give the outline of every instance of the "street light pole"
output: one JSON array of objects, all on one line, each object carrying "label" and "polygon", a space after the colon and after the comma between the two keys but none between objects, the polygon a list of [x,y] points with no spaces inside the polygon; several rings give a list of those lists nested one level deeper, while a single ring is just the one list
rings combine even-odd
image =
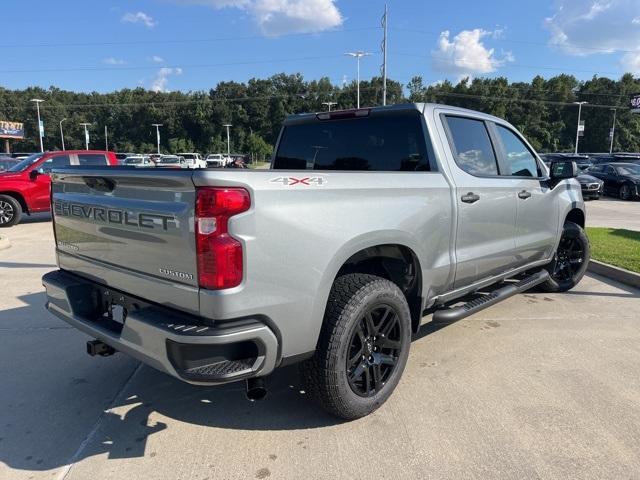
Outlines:
[{"label": "street light pole", "polygon": [[615,132],[616,120],[616,116],[617,110],[616,108],[612,108],[613,112],[613,122],[610,137],[610,149],[609,153],[612,154],[613,149]]},{"label": "street light pole", "polygon": [[159,127],[163,126],[163,124],[153,124],[151,125],[156,127],[157,141],[157,152],[159,156],[160,154],[160,134]]},{"label": "street light pole", "polygon": [[337,105],[337,102],[333,102],[329,101],[330,102],[322,102],[322,105],[324,105],[328,107],[328,111],[330,112],[332,107],[333,106]]},{"label": "street light pole", "polygon": [[386,104],[387,96],[387,62],[388,40],[388,13],[387,4],[385,4],[384,14],[382,22],[383,30],[383,41],[382,45],[383,57],[382,73],[383,81],[383,106],[387,105]]},{"label": "street light pole", "polygon": [[105,150],[108,151],[108,128],[105,124]]},{"label": "street light pole", "polygon": [[350,56],[356,58],[357,62],[357,108],[360,109],[360,60],[362,57],[371,55],[372,54],[367,52],[361,51],[354,52],[348,52],[344,55]]},{"label": "street light pole", "polygon": [[230,157],[230,127],[232,127],[232,125],[230,124],[225,124],[222,126],[226,127],[227,135],[227,156]]},{"label": "street light pole", "polygon": [[90,124],[92,123],[80,123],[80,125],[84,127],[85,137],[85,149],[88,150],[89,150],[89,137],[88,126],[92,125]]},{"label": "street light pole", "polygon": [[575,152],[573,153],[577,154],[578,152],[579,139],[580,129],[581,115],[581,111],[582,105],[589,103],[585,101],[580,101],[582,102],[573,102],[573,103],[578,105],[579,106],[578,115],[578,121],[576,135],[575,148]]},{"label": "street light pole", "polygon": [[44,102],[44,100],[35,98],[36,99],[31,99],[32,102],[35,102],[37,110],[37,115],[38,129],[39,135],[40,151],[42,152],[44,151],[43,146],[43,130],[41,127],[41,123],[39,105],[40,103]]},{"label": "street light pole", "polygon": [[63,151],[66,150],[65,147],[63,130],[62,123],[67,120],[67,118],[63,118],[59,123],[60,132],[61,136],[62,149]]}]

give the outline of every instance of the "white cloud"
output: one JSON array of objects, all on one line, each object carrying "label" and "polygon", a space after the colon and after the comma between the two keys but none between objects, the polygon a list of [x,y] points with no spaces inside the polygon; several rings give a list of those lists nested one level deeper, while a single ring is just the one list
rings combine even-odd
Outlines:
[{"label": "white cloud", "polygon": [[451,40],[449,31],[441,32],[438,42],[438,49],[431,52],[433,67],[438,71],[457,74],[459,78],[492,72],[505,63],[514,60],[513,54],[509,52],[504,53],[502,58],[496,57],[494,49],[485,47],[482,41],[482,37],[493,36],[493,32],[477,29],[464,30],[459,33]]},{"label": "white cloud", "polygon": [[161,57],[157,55],[152,55],[154,56],[148,57],[148,59],[149,61],[155,63],[163,63],[165,60]]},{"label": "white cloud", "polygon": [[598,53],[610,53],[621,50],[635,50],[640,44],[640,19],[638,15],[640,8],[637,0],[556,0],[555,9],[555,14],[544,21],[551,34],[550,44],[558,47],[565,53],[582,56]]},{"label": "white cloud", "polygon": [[167,87],[169,78],[170,76],[179,75],[183,73],[182,69],[178,67],[174,68],[166,67],[161,67],[158,71],[151,85],[151,90],[155,92],[166,92],[168,91]]},{"label": "white cloud", "polygon": [[275,36],[293,33],[304,33],[319,32],[340,26],[344,21],[341,13],[335,4],[335,0],[173,0],[177,3],[184,4],[194,4],[207,5],[217,9],[232,7],[240,9],[248,13],[264,34],[268,36]]},{"label": "white cloud", "polygon": [[640,48],[638,51],[626,53],[622,58],[620,62],[621,66],[625,72],[631,73],[637,76],[640,75]]},{"label": "white cloud", "polygon": [[114,58],[116,57],[108,57],[104,59],[101,62],[107,65],[123,65],[127,63],[125,60]]},{"label": "white cloud", "polygon": [[127,13],[122,17],[122,21],[126,23],[143,23],[146,27],[151,28],[155,27],[157,25],[157,21],[153,17],[143,12],[139,11],[135,13]]}]

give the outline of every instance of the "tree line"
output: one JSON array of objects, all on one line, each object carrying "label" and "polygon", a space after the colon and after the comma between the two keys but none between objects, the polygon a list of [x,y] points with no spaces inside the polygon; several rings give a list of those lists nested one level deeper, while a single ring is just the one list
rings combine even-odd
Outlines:
[{"label": "tree line", "polygon": [[[154,92],[141,88],[121,90],[109,93],[89,93],[66,91],[52,86],[48,89],[33,87],[21,90],[12,90],[0,87],[0,119],[24,122],[26,139],[12,143],[13,151],[35,151],[39,150],[35,106],[29,99],[42,98],[41,115],[45,125],[44,150],[53,150],[62,148],[59,124],[62,119],[66,149],[84,149],[84,130],[79,123],[90,122],[90,148],[102,149],[105,145],[105,125],[108,129],[109,148],[114,151],[150,153],[155,151],[155,128],[151,123],[161,123],[161,149],[165,152],[191,151],[208,152],[226,152],[226,124],[231,124],[231,151],[263,157],[270,155],[282,122],[288,114],[327,110],[326,102],[336,102],[334,109],[356,108],[356,82],[336,86],[327,78],[307,81],[301,74],[282,74],[265,79],[251,79],[246,82],[221,82],[208,91],[178,92]],[[455,84],[447,81],[425,86],[422,77],[416,76],[406,85],[393,80],[388,81],[387,103],[418,102],[434,102],[474,109],[504,118],[516,126],[538,151],[573,151],[577,120],[577,106],[573,102],[583,101],[582,118],[586,124],[585,133],[580,142],[580,151],[600,152],[609,150],[609,132],[613,118],[612,108],[618,108],[614,151],[640,151],[640,115],[631,114],[628,107],[629,96],[640,91],[640,80],[626,73],[618,81],[600,76],[584,82],[565,74],[546,79],[538,75],[530,82],[510,82],[504,77],[464,79]],[[373,106],[382,104],[382,78],[375,77],[360,83],[361,106]]]}]

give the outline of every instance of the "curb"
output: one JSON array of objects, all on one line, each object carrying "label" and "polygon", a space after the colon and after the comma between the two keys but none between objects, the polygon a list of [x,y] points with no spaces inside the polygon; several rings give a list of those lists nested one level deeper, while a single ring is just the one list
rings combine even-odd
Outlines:
[{"label": "curb", "polygon": [[636,288],[640,288],[640,274],[594,260],[590,260],[588,271],[608,278],[616,281]]},{"label": "curb", "polygon": [[8,249],[11,245],[11,243],[7,237],[5,236],[0,235],[0,250]]}]

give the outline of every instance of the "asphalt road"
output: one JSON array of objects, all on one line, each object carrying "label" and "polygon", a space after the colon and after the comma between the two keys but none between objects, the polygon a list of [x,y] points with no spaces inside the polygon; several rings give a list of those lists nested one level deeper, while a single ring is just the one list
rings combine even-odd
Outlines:
[{"label": "asphalt road", "polygon": [[587,218],[587,226],[594,226],[614,228],[619,228],[640,231],[640,201],[624,201],[609,197],[603,197],[598,200],[586,202]]},{"label": "asphalt road", "polygon": [[413,343],[408,365],[400,385],[386,405],[367,418],[348,423],[338,421],[317,408],[302,391],[295,367],[280,371],[270,378],[270,394],[264,402],[251,403],[244,399],[242,384],[211,388],[191,387],[119,354],[108,358],[89,358],[84,352],[86,337],[44,311],[44,296],[39,277],[55,267],[50,223],[33,220],[6,231],[14,246],[0,252],[0,476],[1,480],[26,479],[259,479],[504,478],[511,479],[560,478],[603,479],[640,478],[640,292],[590,276],[571,294],[523,294],[441,330],[426,323]]}]

